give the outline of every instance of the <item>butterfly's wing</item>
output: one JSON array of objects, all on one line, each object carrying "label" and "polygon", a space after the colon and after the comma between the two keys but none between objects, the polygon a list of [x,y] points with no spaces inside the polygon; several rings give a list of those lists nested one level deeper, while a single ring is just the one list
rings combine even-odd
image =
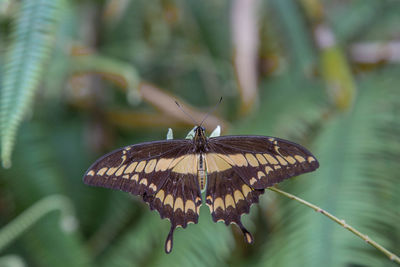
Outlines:
[{"label": "butterfly's wing", "polygon": [[251,235],[243,226],[240,218],[243,213],[248,213],[251,205],[258,202],[259,195],[264,194],[264,189],[293,176],[312,171],[319,167],[319,163],[311,153],[302,146],[286,140],[271,137],[257,136],[223,136],[208,139],[209,151],[206,155],[207,176],[208,180],[206,202],[210,209],[214,221],[223,221],[227,224],[234,223],[238,225],[242,230],[245,236],[245,240],[250,244],[253,240]]},{"label": "butterfly's wing", "polygon": [[165,249],[168,254],[172,250],[173,232],[176,227],[186,227],[188,223],[198,223],[199,208],[201,204],[201,194],[195,174],[197,174],[197,159],[194,154],[188,153],[194,144],[189,140],[166,140],[139,144],[125,147],[112,152],[104,156],[98,160],[89,168],[84,177],[84,182],[89,185],[117,189],[137,195],[141,196],[144,201],[149,204],[151,209],[156,209],[162,218],[168,218],[171,223],[171,229],[166,241]]}]

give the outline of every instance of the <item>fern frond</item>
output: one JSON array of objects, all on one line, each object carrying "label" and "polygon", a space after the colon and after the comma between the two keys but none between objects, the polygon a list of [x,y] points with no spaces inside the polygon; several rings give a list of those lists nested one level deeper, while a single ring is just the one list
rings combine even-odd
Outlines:
[{"label": "fern frond", "polygon": [[[396,179],[398,175],[394,168],[388,168],[384,165],[392,164],[399,159],[400,149],[394,142],[380,136],[384,133],[399,132],[398,123],[393,127],[394,120],[393,111],[399,108],[400,93],[392,89],[399,81],[392,78],[397,71],[386,71],[387,77],[380,74],[360,83],[360,94],[351,113],[339,115],[326,123],[312,150],[320,161],[320,169],[311,175],[294,180],[287,191],[313,202],[367,234],[373,239],[396,254],[400,253],[395,244],[399,237],[398,219],[399,221],[398,204],[392,196],[398,192]],[[391,262],[368,245],[328,220],[289,201],[278,199],[280,206],[278,210],[279,226],[274,228],[269,241],[264,249],[265,253],[260,262],[260,266],[373,266],[390,266]]]},{"label": "fern frond", "polygon": [[45,66],[53,47],[57,27],[61,17],[64,0],[27,0],[22,1],[20,9],[15,20],[8,49],[4,67],[1,88],[0,111],[1,156],[3,167],[11,167],[11,156],[18,128],[21,122],[31,106],[35,93],[38,88],[40,80],[45,72]]}]

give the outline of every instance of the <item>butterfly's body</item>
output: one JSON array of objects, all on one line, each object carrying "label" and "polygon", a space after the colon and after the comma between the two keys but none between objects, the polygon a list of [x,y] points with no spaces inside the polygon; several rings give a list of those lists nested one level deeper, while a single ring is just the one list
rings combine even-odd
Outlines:
[{"label": "butterfly's body", "polygon": [[165,249],[168,254],[172,249],[173,230],[178,227],[186,228],[189,223],[198,223],[199,209],[202,203],[201,192],[206,191],[206,203],[209,207],[214,221],[223,221],[227,225],[233,223],[239,225],[245,236],[245,240],[250,244],[253,240],[251,234],[245,229],[241,222],[241,215],[249,212],[251,204],[258,202],[259,195],[263,194],[265,188],[292,176],[315,170],[319,165],[314,156],[304,148],[297,144],[278,138],[259,136],[227,136],[206,138],[204,127],[198,126],[193,139],[156,141],[134,145],[119,149],[101,158],[92,165],[84,176],[84,182],[90,185],[119,189],[140,196],[152,209],[156,209],[162,218],[168,218],[171,223],[171,230],[167,238]]}]

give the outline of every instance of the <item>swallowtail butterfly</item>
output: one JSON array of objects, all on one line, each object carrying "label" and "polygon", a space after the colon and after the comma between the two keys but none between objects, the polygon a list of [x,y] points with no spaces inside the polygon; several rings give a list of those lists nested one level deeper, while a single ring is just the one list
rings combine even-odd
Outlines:
[{"label": "swallowtail butterfly", "polygon": [[[196,126],[193,139],[156,141],[127,146],[116,150],[98,159],[86,172],[83,181],[89,185],[117,189],[139,196],[148,204],[151,210],[156,209],[162,218],[167,218],[171,223],[171,227],[165,243],[165,253],[170,253],[173,246],[173,232],[178,227],[186,228],[189,223],[198,223],[199,209],[204,200],[208,206],[215,222],[222,221],[227,225],[234,223],[242,230],[246,243],[253,243],[253,237],[241,222],[241,215],[249,212],[251,204],[258,203],[259,196],[264,193],[264,189],[293,176],[313,171],[319,167],[318,161],[307,149],[295,143],[278,138],[261,136],[230,136],[206,137],[204,127]],[[205,190],[205,201],[200,195]]]}]

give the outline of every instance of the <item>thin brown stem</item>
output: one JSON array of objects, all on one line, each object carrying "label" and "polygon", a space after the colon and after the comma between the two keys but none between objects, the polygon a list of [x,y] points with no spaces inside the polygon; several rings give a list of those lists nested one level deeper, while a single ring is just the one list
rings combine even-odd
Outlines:
[{"label": "thin brown stem", "polygon": [[400,258],[396,255],[385,248],[370,238],[366,235],[360,232],[353,227],[346,223],[345,220],[342,220],[334,216],[333,215],[317,206],[291,194],[274,187],[269,187],[268,189],[275,192],[287,197],[309,207],[318,212],[324,215],[340,225],[346,229],[353,233],[378,250],[387,256],[391,260],[399,264],[400,264]]}]

